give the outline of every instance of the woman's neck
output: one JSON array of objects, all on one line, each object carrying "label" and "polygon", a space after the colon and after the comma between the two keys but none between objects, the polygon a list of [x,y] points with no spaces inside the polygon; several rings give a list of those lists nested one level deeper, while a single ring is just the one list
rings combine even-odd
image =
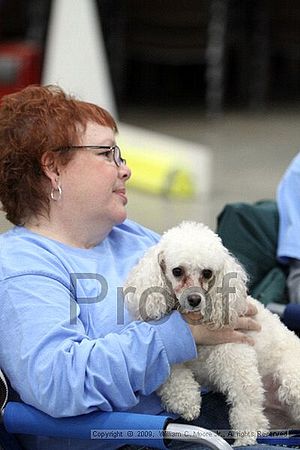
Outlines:
[{"label": "woman's neck", "polygon": [[63,221],[59,221],[49,220],[44,217],[38,216],[27,221],[24,226],[31,231],[46,237],[60,242],[66,245],[74,247],[87,249],[92,248],[104,240],[111,230],[112,227],[100,227],[102,226],[95,227],[86,224],[84,220],[79,223]]}]

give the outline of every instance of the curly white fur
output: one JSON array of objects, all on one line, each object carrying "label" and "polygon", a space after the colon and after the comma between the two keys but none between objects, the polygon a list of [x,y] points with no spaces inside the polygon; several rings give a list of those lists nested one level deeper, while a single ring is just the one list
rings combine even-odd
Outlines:
[{"label": "curly white fur", "polygon": [[201,311],[204,323],[213,328],[219,328],[225,325],[233,326],[238,316],[245,313],[248,301],[256,305],[258,312],[255,319],[263,326],[261,332],[248,332],[255,340],[255,347],[245,344],[226,344],[211,346],[200,346],[197,359],[181,365],[173,366],[169,379],[157,390],[167,411],[178,413],[188,421],[199,417],[201,405],[200,385],[225,394],[230,405],[230,422],[232,430],[240,432],[234,445],[254,445],[258,433],[266,433],[271,428],[264,410],[265,398],[264,380],[270,380],[281,408],[288,414],[292,422],[300,423],[300,342],[296,335],[285,327],[276,316],[272,314],[257,301],[247,296],[247,276],[243,268],[222,244],[221,240],[216,234],[203,224],[192,222],[184,222],[165,233],[160,242],[149,250],[130,274],[124,288],[126,305],[135,318],[143,320],[158,319],[167,314],[173,309],[184,311]]}]

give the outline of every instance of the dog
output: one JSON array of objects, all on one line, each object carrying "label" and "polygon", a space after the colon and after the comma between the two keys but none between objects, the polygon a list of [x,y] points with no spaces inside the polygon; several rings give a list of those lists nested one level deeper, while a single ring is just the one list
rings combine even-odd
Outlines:
[{"label": "dog", "polygon": [[125,304],[135,319],[147,321],[159,319],[176,309],[182,312],[199,312],[202,318],[201,322],[212,329],[219,329],[225,326],[234,327],[238,317],[246,314],[250,302],[258,309],[255,318],[261,326],[261,331],[246,331],[254,340],[256,344],[232,343],[198,347],[198,356],[195,360],[173,366],[169,378],[157,391],[166,410],[180,415],[188,421],[195,420],[201,413],[201,386],[224,394],[230,407],[229,412],[229,419],[235,440],[234,445],[254,445],[258,436],[268,434],[271,424],[265,409],[268,393],[265,389],[266,385],[271,386],[279,408],[287,415],[291,423],[300,423],[300,339],[284,326],[280,319],[247,293],[247,274],[241,265],[223,245],[220,237],[203,224],[194,222],[184,222],[164,233],[159,243],[149,249],[130,273],[124,287]]}]

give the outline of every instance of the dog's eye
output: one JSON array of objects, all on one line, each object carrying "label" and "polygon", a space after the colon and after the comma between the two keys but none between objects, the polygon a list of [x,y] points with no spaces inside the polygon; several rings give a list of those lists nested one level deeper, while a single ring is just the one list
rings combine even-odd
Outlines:
[{"label": "dog's eye", "polygon": [[203,279],[204,278],[208,280],[212,277],[213,273],[212,270],[208,269],[204,269],[202,272]]},{"label": "dog's eye", "polygon": [[182,276],[184,272],[182,268],[181,267],[177,267],[173,269],[172,272],[175,278],[176,277],[180,277]]}]

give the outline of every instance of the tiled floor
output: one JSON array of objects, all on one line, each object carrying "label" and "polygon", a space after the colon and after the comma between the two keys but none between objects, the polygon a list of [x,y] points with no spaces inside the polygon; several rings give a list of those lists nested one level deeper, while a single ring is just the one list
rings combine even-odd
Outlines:
[{"label": "tiled floor", "polygon": [[[134,191],[130,191],[128,209],[130,217],[160,232],[184,219],[191,219],[205,222],[215,228],[215,219],[225,203],[239,201],[252,201],[268,198],[274,198],[277,184],[287,165],[300,148],[300,105],[299,109],[293,108],[284,108],[257,113],[242,112],[228,113],[216,119],[209,119],[196,108],[185,107],[180,110],[166,108],[132,107],[122,111],[121,121],[140,126],[181,138],[194,142],[204,144],[211,149],[213,156],[213,169],[212,190],[209,196],[203,196],[194,201],[175,201]],[[2,214],[0,218],[0,229],[3,230],[9,227]]]}]

